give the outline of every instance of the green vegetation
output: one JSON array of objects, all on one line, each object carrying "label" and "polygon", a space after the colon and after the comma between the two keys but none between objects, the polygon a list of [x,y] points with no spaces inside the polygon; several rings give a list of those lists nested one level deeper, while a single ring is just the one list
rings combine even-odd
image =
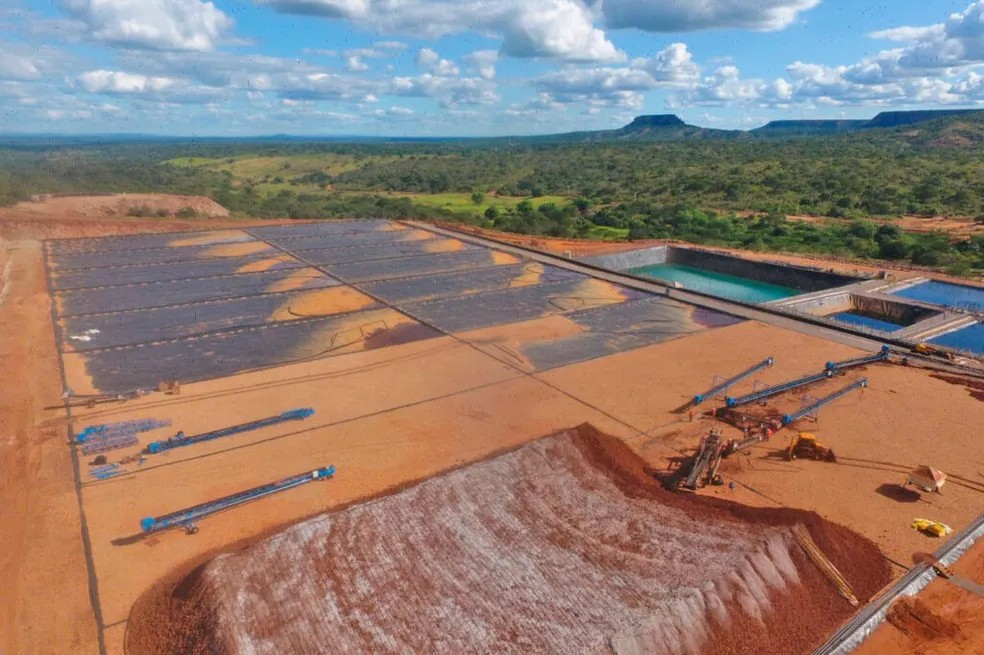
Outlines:
[{"label": "green vegetation", "polygon": [[[984,268],[984,245],[979,237],[952,244],[941,234],[908,234],[868,219],[904,215],[984,216],[984,116],[973,113],[890,129],[869,129],[834,135],[760,138],[744,133],[693,132],[689,126],[645,124],[645,137],[609,139],[580,135],[553,138],[428,142],[307,143],[273,140],[246,142],[123,142],[111,145],[14,143],[0,150],[0,203],[11,203],[35,193],[60,192],[142,191],[208,195],[238,216],[316,218],[373,216],[458,221],[520,233],[612,239],[653,237],[762,250],[777,250],[908,261],[964,274]],[[824,216],[837,220],[807,223],[784,218],[797,213]]]}]

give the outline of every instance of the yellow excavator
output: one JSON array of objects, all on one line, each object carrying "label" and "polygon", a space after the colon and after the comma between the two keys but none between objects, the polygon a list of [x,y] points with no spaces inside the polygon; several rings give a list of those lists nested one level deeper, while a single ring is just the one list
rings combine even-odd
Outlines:
[{"label": "yellow excavator", "polygon": [[833,451],[818,441],[817,437],[811,433],[801,432],[792,438],[786,450],[786,459],[789,461],[799,458],[808,458],[820,461],[836,462],[836,457]]},{"label": "yellow excavator", "polygon": [[912,525],[913,529],[934,537],[943,537],[952,533],[952,528],[945,524],[928,519],[920,518],[914,518]]},{"label": "yellow excavator", "polygon": [[940,357],[944,359],[952,361],[954,358],[952,353],[940,347],[926,343],[919,343],[914,347],[914,351],[920,354]]}]

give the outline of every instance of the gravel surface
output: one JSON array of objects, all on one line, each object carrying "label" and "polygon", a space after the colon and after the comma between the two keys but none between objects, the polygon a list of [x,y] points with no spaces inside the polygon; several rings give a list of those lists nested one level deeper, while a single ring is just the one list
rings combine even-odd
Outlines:
[{"label": "gravel surface", "polygon": [[589,653],[652,654],[727,652],[804,652],[851,610],[803,557],[789,533],[793,522],[806,522],[822,547],[837,539],[851,541],[852,559],[866,559],[872,575],[865,580],[856,568],[844,571],[862,594],[873,592],[889,575],[872,544],[803,512],[754,510],[711,500],[668,495],[641,472],[641,462],[620,443],[585,427],[533,442],[517,450],[445,474],[395,494],[303,522],[242,551],[218,557],[186,576],[170,594],[152,593],[137,604],[131,616],[128,652],[292,653],[317,652],[326,647],[336,653]]}]

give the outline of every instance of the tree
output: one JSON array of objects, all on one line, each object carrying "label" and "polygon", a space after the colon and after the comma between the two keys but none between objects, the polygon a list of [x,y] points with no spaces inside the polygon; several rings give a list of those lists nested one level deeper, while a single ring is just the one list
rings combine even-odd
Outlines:
[{"label": "tree", "polygon": [[471,199],[472,203],[476,205],[480,205],[484,202],[485,194],[479,191],[474,191],[471,195]]}]

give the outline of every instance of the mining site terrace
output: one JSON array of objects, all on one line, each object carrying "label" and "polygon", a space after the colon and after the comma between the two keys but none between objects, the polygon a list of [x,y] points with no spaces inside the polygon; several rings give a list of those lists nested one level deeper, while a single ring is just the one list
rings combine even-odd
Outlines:
[{"label": "mining site terrace", "polygon": [[[0,653],[547,653],[688,654],[849,652],[823,645],[875,603],[903,596],[859,652],[984,653],[984,599],[972,590],[984,582],[979,543],[950,570],[952,578],[898,590],[928,553],[979,537],[984,496],[984,382],[980,366],[889,350],[869,334],[694,293],[549,253],[425,224],[370,219],[271,223],[189,221],[152,234],[135,221],[105,237],[88,225],[82,238],[33,239],[23,232],[0,242],[0,355],[7,385],[0,403],[0,497],[5,517],[0,529]],[[947,474],[941,494],[906,486],[907,475],[922,464]],[[786,457],[801,431],[810,433],[837,457]],[[928,518],[955,530],[941,539],[912,528],[914,518]],[[768,359],[699,405],[693,397]],[[775,393],[775,386],[813,374],[812,381]]]}]

